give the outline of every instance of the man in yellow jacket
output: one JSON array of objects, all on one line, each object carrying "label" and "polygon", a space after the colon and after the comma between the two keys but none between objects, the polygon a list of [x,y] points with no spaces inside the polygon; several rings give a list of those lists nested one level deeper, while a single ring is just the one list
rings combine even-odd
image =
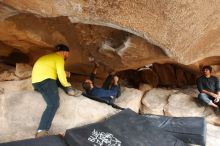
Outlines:
[{"label": "man in yellow jacket", "polygon": [[69,48],[66,46],[62,44],[56,46],[56,52],[43,56],[38,59],[34,65],[32,73],[32,84],[35,90],[41,93],[44,99],[47,104],[47,106],[41,118],[37,133],[36,132],[36,137],[40,137],[47,136],[52,123],[52,121],[54,117],[59,106],[59,100],[58,87],[61,87],[68,95],[72,95],[74,96],[80,93],[78,93],[71,88],[71,84],[67,81],[66,71],[65,73],[64,64],[65,60],[68,58],[69,54]]}]

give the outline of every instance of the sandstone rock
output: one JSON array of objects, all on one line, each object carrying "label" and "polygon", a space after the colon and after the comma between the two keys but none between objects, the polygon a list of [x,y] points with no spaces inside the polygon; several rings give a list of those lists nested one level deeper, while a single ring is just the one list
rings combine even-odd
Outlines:
[{"label": "sandstone rock", "polygon": [[190,70],[187,66],[173,64],[169,64],[165,63],[167,64],[153,64],[153,66],[152,67],[154,72],[158,75],[159,79],[158,85],[167,86],[177,87],[181,88],[183,87],[187,87],[187,85],[194,85],[196,82],[196,75],[198,75],[198,73],[191,71]]},{"label": "sandstone rock", "polygon": [[15,68],[12,66],[1,63],[0,64],[0,73],[5,72],[3,71],[8,71],[12,72],[15,71]]},{"label": "sandstone rock", "polygon": [[16,76],[14,72],[6,71],[5,71],[1,73],[0,76],[0,81],[8,81],[19,80],[19,77]]},{"label": "sandstone rock", "polygon": [[143,92],[139,90],[130,88],[123,88],[122,91],[122,95],[118,98],[116,99],[115,104],[121,107],[125,108],[129,108],[136,112],[136,113],[140,113],[139,112],[141,105],[141,101],[143,94]]},{"label": "sandstone rock", "polygon": [[4,88],[0,88],[0,95],[4,93]]},{"label": "sandstone rock", "polygon": [[192,116],[199,117],[204,116],[203,111],[204,113],[205,107],[199,107],[196,101],[196,98],[193,97],[186,94],[181,93],[177,93],[172,95],[171,95],[168,100],[168,103],[164,108],[165,115],[172,116],[183,117]]},{"label": "sandstone rock", "polygon": [[[5,0],[0,3],[2,19],[0,23],[0,39],[4,48],[10,51],[3,51],[3,57],[11,56],[7,59],[7,63],[14,64],[15,60],[24,62],[32,63],[42,54],[52,52],[55,45],[59,43],[67,44],[71,49],[71,60],[70,58],[66,67],[71,68],[72,72],[84,74],[88,74],[89,56],[94,57],[97,61],[101,63],[109,68],[115,68],[117,71],[129,69],[135,69],[147,64],[158,63],[178,63],[187,65],[192,70],[198,70],[200,65],[209,60],[207,64],[215,64],[219,62],[218,51],[218,36],[218,12],[215,13],[220,5],[215,2],[215,4],[206,3],[176,2],[171,3],[167,2],[156,3],[151,1],[142,3],[126,1],[125,3],[117,2],[95,2],[92,4],[82,1],[72,2],[62,2],[63,7],[60,7],[59,2],[52,1],[48,3],[35,1],[30,2],[20,1],[19,3]],[[117,21],[112,13],[117,11]],[[127,11],[132,9],[136,15]],[[167,10],[168,5],[174,12]],[[192,14],[196,20],[192,19],[193,17],[187,17]],[[11,15],[6,15],[11,13],[11,11],[16,11]],[[86,25],[81,23],[92,24],[96,25]],[[120,9],[115,10],[115,7],[120,7]],[[20,53],[13,51],[18,49]],[[148,15],[139,17],[142,14]],[[173,19],[165,19],[166,17]],[[197,7],[200,9],[193,9]],[[182,19],[184,15],[186,18]],[[139,23],[136,23],[138,19]]]},{"label": "sandstone rock", "polygon": [[[118,71],[129,69],[135,69],[143,66],[147,64],[158,63],[171,63],[164,65],[157,65],[155,72],[158,76],[160,85],[169,86],[182,86],[186,84],[194,84],[195,76],[180,69],[175,70],[171,64],[176,64],[187,65],[187,68],[198,73],[199,66],[204,65],[215,65],[219,69],[220,54],[219,47],[220,41],[219,37],[220,23],[220,2],[215,0],[196,1],[181,0],[183,1],[156,1],[152,0],[144,1],[113,1],[109,0],[89,1],[78,0],[76,1],[63,1],[59,0],[46,2],[41,0],[34,0],[30,1],[22,0],[1,0],[0,5],[0,61],[14,65],[18,62],[27,62],[31,64],[41,55],[52,52],[52,47],[58,43],[65,43],[71,48],[70,57],[66,65],[73,73],[79,73],[84,75],[90,72],[89,56],[94,57],[97,61],[101,63],[101,70],[105,72],[110,68],[114,68]],[[188,104],[193,107],[193,111],[195,115],[200,115],[200,107],[195,105],[190,95],[183,93],[177,93],[169,98],[170,102],[167,111],[170,114],[183,115],[186,108],[181,108],[175,113],[175,108],[179,108],[175,103],[184,101],[180,105]],[[3,85],[7,92],[14,89],[19,90],[22,88],[32,87],[24,81],[26,86],[21,85],[22,81],[16,82],[16,86],[10,87],[2,82],[0,86]],[[1,76],[5,80],[17,80],[15,76],[7,72]],[[134,81],[135,87],[139,87],[140,79]],[[209,109],[204,109],[204,115],[210,114]],[[160,108],[160,110],[155,112],[162,113]],[[163,99],[163,106],[166,101]],[[182,97],[182,100],[176,96]],[[89,25],[82,24],[83,22]]]},{"label": "sandstone rock", "polygon": [[182,66],[174,64],[155,64],[157,63],[146,66],[139,69],[133,70],[128,70],[122,71],[118,73],[120,77],[123,81],[127,82],[127,85],[125,86],[133,85],[133,87],[138,88],[141,84],[145,83],[149,84],[154,87],[159,87],[163,86],[168,87],[174,87],[185,88],[189,85],[194,85],[196,82],[196,73],[193,73],[188,70],[185,66]]},{"label": "sandstone rock", "polygon": [[218,77],[219,79],[220,77],[220,66],[218,65],[212,65],[213,71],[213,75]]},{"label": "sandstone rock", "polygon": [[[17,91],[10,92],[7,90],[0,95],[0,130],[0,141],[2,142],[30,138],[34,137],[41,115],[46,105],[40,93],[36,92],[32,90],[28,90],[22,91],[21,89]],[[113,108],[109,105],[92,100],[83,96],[75,97],[66,95],[63,90],[59,89],[60,97],[60,106],[54,119],[52,129],[51,127],[51,132],[55,134],[65,132],[65,130],[69,128],[76,127],[103,120],[108,117],[118,112],[119,110]],[[135,112],[139,112],[141,102],[142,92],[135,89],[123,88],[122,95],[116,100],[116,104],[120,106],[125,108],[129,108],[135,111]],[[17,82],[16,80],[12,82]]]},{"label": "sandstone rock", "polygon": [[[56,117],[55,118],[53,123],[56,125],[52,127],[54,128],[51,130],[55,133],[59,132],[59,131],[74,127],[76,127],[100,121],[114,114],[119,111],[116,109],[114,109],[110,106],[106,104],[94,101],[83,96],[77,97],[72,97],[67,95],[63,92],[61,92],[61,105],[58,112]],[[71,99],[66,99],[69,98]]]},{"label": "sandstone rock", "polygon": [[[17,80],[29,78],[31,76],[32,68],[30,65],[21,63],[17,63],[16,66],[16,68],[14,68],[4,64],[1,64],[0,69],[0,81],[8,81]],[[2,71],[4,72],[1,72]]]},{"label": "sandstone rock", "polygon": [[28,78],[28,79],[13,81],[8,81],[0,82],[0,87],[4,89],[4,92],[10,92],[8,93],[12,92],[17,91],[34,90],[33,89],[31,81],[31,78]]},{"label": "sandstone rock", "polygon": [[30,65],[18,63],[16,66],[16,69],[10,66],[9,66],[2,64],[0,66],[3,71],[4,72],[0,73],[0,88],[4,90],[6,92],[20,91],[25,90],[31,90],[33,89],[31,81],[31,77],[30,79],[32,69]]},{"label": "sandstone rock", "polygon": [[179,88],[177,89],[179,93],[181,93],[191,96],[193,98],[197,97],[199,93],[199,92],[196,85],[192,85],[194,86],[189,86],[186,88]]},{"label": "sandstone rock", "polygon": [[170,96],[168,100],[168,104],[164,107],[164,114],[169,116],[184,117],[190,116],[201,117],[205,117],[207,121],[208,122],[212,124],[216,123],[217,126],[218,124],[217,116],[215,112],[212,107],[201,105],[203,104],[199,103],[197,98],[198,94],[198,90],[192,87],[191,88],[181,89],[177,90],[179,91],[175,93]]},{"label": "sandstone rock", "polygon": [[194,73],[194,74],[189,72],[185,72],[185,76],[187,81],[187,85],[195,85],[198,74]]},{"label": "sandstone rock", "polygon": [[151,85],[147,84],[140,84],[139,86],[139,90],[145,93],[146,92],[152,89],[153,87]]},{"label": "sandstone rock", "polygon": [[8,46],[1,49],[8,49],[8,50],[7,54],[2,54],[2,57],[0,57],[3,63],[8,64],[12,66],[16,66],[16,63],[26,63],[30,62],[30,57],[29,59],[30,54],[25,53],[18,49],[13,47],[9,48],[11,47],[7,45]]},{"label": "sandstone rock", "polygon": [[155,71],[158,75],[159,79],[159,84],[165,86],[175,86],[176,84],[176,76],[175,71],[172,65],[170,64],[154,64],[153,67],[154,73]]},{"label": "sandstone rock", "polygon": [[144,114],[149,114],[164,115],[164,106],[168,104],[168,100],[169,96],[173,94],[176,91],[174,90],[170,90],[158,88],[154,88],[148,92],[143,96],[142,101],[141,113]]},{"label": "sandstone rock", "polygon": [[219,135],[220,131],[220,127],[209,124],[207,124],[207,140],[206,145],[209,146],[216,146],[220,145],[220,139],[219,141],[220,137]]},{"label": "sandstone rock", "polygon": [[184,70],[180,68],[176,68],[176,74],[177,86],[179,87],[183,87],[187,85],[188,85],[187,82],[187,80],[185,76]]},{"label": "sandstone rock", "polygon": [[[0,132],[0,142],[9,141],[30,138],[34,137],[41,115],[45,107],[45,103],[43,99],[39,93],[32,91],[16,91],[18,92],[13,92],[5,94],[1,98],[2,101],[0,106],[3,111],[0,116],[2,122],[0,126],[1,131]],[[60,90],[60,107],[55,117],[51,131],[53,133],[63,133],[66,129],[83,125],[99,121],[117,112],[116,110],[106,104],[97,102],[89,99],[82,96],[78,97],[74,97],[66,95],[63,91]]]},{"label": "sandstone rock", "polygon": [[153,87],[157,87],[159,83],[159,79],[157,74],[152,70],[151,69],[147,69],[145,70],[139,71],[140,77],[140,82],[147,83],[153,86]]},{"label": "sandstone rock", "polygon": [[214,114],[210,115],[206,117],[207,122],[211,124],[216,126],[220,126],[220,120],[219,115],[217,116]]},{"label": "sandstone rock", "polygon": [[[21,12],[30,13],[44,17],[54,17],[65,16],[73,23],[84,23],[108,26],[127,31],[142,37],[155,45],[160,47],[170,57],[184,64],[189,64],[208,57],[219,55],[218,47],[219,43],[219,11],[220,5],[218,1],[212,1],[196,2],[184,0],[182,1],[164,1],[156,2],[152,0],[139,2],[135,1],[106,1],[102,0],[91,3],[80,0],[78,1],[51,1],[46,3],[42,1],[35,0],[28,2],[24,0],[20,1],[3,0],[2,2],[5,6],[9,6],[9,12],[15,9],[17,13]],[[4,14],[8,10],[4,8],[3,18],[12,16]],[[203,53],[198,53],[199,49]],[[60,6],[62,2],[62,7]]]},{"label": "sandstone rock", "polygon": [[206,121],[211,124],[217,125],[219,126],[220,124],[219,119],[212,107],[206,106],[204,106],[199,103],[196,97],[197,97],[198,93],[197,89],[194,88],[196,87],[190,87],[192,88],[180,89],[173,90],[169,89],[160,89],[162,88],[155,89],[155,88],[146,93],[142,100],[141,113],[144,114],[149,114],[164,115],[178,117],[189,117],[193,116],[198,117],[205,117]]},{"label": "sandstone rock", "polygon": [[32,69],[32,67],[30,65],[21,63],[17,63],[16,66],[15,75],[19,77],[21,79],[27,78],[31,77]]},{"label": "sandstone rock", "polygon": [[120,77],[120,84],[124,86],[129,87],[138,88],[140,83],[140,78],[138,72],[135,70],[128,70],[124,71],[117,73]]}]

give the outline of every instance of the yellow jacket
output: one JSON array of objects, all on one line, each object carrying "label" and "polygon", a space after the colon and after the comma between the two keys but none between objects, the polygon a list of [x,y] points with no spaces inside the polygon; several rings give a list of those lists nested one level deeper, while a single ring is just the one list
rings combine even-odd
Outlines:
[{"label": "yellow jacket", "polygon": [[61,84],[65,87],[71,86],[71,84],[67,81],[66,76],[66,74],[64,68],[64,58],[58,54],[57,53],[53,53],[51,54],[50,54],[43,56],[38,59],[34,65],[32,72],[32,83],[37,83],[42,81],[46,79],[52,79],[57,80],[57,78],[58,78]]}]

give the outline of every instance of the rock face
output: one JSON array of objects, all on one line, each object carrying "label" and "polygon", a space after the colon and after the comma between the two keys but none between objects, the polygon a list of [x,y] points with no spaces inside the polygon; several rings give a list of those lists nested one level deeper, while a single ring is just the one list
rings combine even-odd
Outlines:
[{"label": "rock face", "polygon": [[8,81],[0,82],[0,88],[1,88],[6,92],[22,91],[28,90],[32,90],[33,88],[31,82],[31,78],[26,79],[17,81]]},{"label": "rock face", "polygon": [[141,105],[141,101],[143,94],[143,92],[142,91],[128,88],[123,88],[122,91],[123,94],[117,99],[116,98],[115,104],[121,106],[119,107],[129,108],[136,112],[136,113],[140,113],[139,112]]},{"label": "rock face", "polygon": [[[177,63],[187,65],[192,70],[197,71],[201,65],[209,64],[218,65],[220,60],[219,55],[220,17],[220,2],[215,0],[208,0],[195,2],[186,0],[180,1],[156,1],[152,0],[139,2],[135,1],[119,1],[103,0],[86,2],[82,0],[75,1],[71,0],[64,1],[60,0],[47,2],[40,0],[24,1],[26,0],[2,0],[0,3],[0,28],[1,26],[0,35],[0,58],[12,64],[22,60],[12,61],[18,59],[12,54],[20,53],[23,62],[27,62],[31,64],[41,55],[53,51],[53,46],[59,43],[63,43],[67,45],[71,48],[71,59],[68,60],[67,66],[72,72],[84,74],[88,74],[89,57],[93,57],[104,66],[101,68],[105,71],[114,67],[117,71],[134,68],[133,69],[152,63]],[[180,78],[177,78],[183,82],[186,82]]]},{"label": "rock face", "polygon": [[31,77],[32,68],[31,66],[27,64],[17,63],[16,66],[16,68],[11,67],[13,66],[9,66],[2,64],[0,64],[0,66],[2,66],[1,70],[0,71],[0,81],[9,81],[18,80],[25,79]]},{"label": "rock face", "polygon": [[[129,108],[138,113],[145,114],[151,114],[173,116],[199,116],[205,117],[208,123],[207,144],[209,146],[215,146],[219,143],[217,134],[219,128],[213,125],[220,125],[220,119],[211,108],[204,107],[198,104],[195,97],[197,96],[198,92],[194,87],[183,89],[176,89],[154,88],[147,84],[141,84],[140,88],[143,91],[131,88],[122,87],[122,95],[114,103],[125,108]],[[4,81],[0,82],[0,135],[0,142],[3,142],[35,137],[34,136],[42,113],[46,105],[41,95],[37,92],[33,91],[30,78],[25,79],[19,78],[18,80]],[[83,96],[77,97],[68,96],[61,89],[59,90],[60,96],[60,106],[55,117],[52,125],[51,132],[55,134],[65,132],[66,129],[76,127],[103,120],[108,117],[118,112],[120,110],[115,109],[108,105],[91,100]],[[20,63],[16,68],[18,70],[25,76],[30,72],[30,67]],[[1,65],[3,71],[10,71],[15,75],[16,69],[9,66],[5,66]]]},{"label": "rock face", "polygon": [[[33,91],[30,78],[22,80],[16,81],[8,81],[0,82],[0,130],[0,142],[10,141],[34,137],[41,115],[46,105],[40,93]],[[115,109],[110,106],[106,104],[94,101],[83,96],[78,97],[68,96],[61,89],[59,90],[60,96],[60,106],[53,122],[53,125],[50,131],[55,134],[65,132],[66,129],[100,121],[118,112],[120,110]],[[131,109],[138,112],[141,104],[141,99],[143,94],[144,93],[136,89],[123,88],[121,97],[117,99],[116,104],[122,107]]]},{"label": "rock face", "polygon": [[217,133],[219,132],[220,120],[219,116],[216,115],[212,108],[203,106],[199,104],[196,98],[198,91],[195,89],[191,88],[185,89],[174,89],[176,90],[170,89],[154,88],[145,94],[142,99],[142,105],[140,109],[142,114],[151,114],[162,115],[178,117],[205,117],[205,118],[207,122],[207,140],[206,145],[209,146],[216,146],[220,144],[219,138]]},{"label": "rock face", "polygon": [[158,85],[165,86],[182,87],[190,85],[194,85],[196,81],[196,74],[195,74],[191,72],[186,69],[181,68],[181,66],[179,66],[172,64],[156,64],[156,63],[152,65],[152,69],[154,73],[155,72],[159,79],[158,84]]},{"label": "rock face", "polygon": [[23,79],[31,77],[32,69],[32,67],[27,64],[17,63],[16,66],[15,75],[19,77],[21,79]]},{"label": "rock face", "polygon": [[2,70],[0,72],[0,89],[1,89],[6,92],[20,91],[27,90],[32,90],[33,88],[31,82],[31,78],[32,67],[26,64],[22,64],[20,63],[16,64],[16,68],[2,64],[0,64]]},{"label": "rock face", "polygon": [[219,138],[220,138],[218,133],[220,132],[220,128],[216,126],[210,125],[212,124],[207,124],[207,140],[206,145],[209,146],[215,146],[220,145],[220,143]]},{"label": "rock face", "polygon": [[[140,96],[150,88],[142,85],[147,84],[153,87],[164,86],[181,87],[194,84],[200,68],[204,65],[213,65],[215,70],[216,75],[220,76],[220,16],[220,1],[216,0],[193,1],[187,0],[178,0],[166,1],[152,0],[134,1],[128,0],[124,1],[120,0],[92,0],[88,1],[80,0],[59,0],[53,1],[33,0],[29,1],[25,0],[0,0],[0,63],[5,63],[9,65],[16,66],[16,70],[14,69],[2,70],[0,65],[0,81],[8,81],[6,82],[0,82],[1,103],[16,104],[13,100],[6,101],[11,98],[17,99],[21,96],[21,101],[25,103],[28,98],[25,90],[32,90],[30,82],[31,67],[15,63],[27,63],[32,66],[38,57],[45,54],[53,52],[56,44],[63,43],[70,47],[70,57],[66,63],[66,69],[74,73],[84,75],[88,75],[91,70],[91,57],[100,64],[99,77],[103,78],[110,69],[115,69],[116,72],[127,70],[125,74],[128,74],[127,81],[133,83],[132,87],[143,89],[143,92],[135,90],[125,89],[126,91],[122,98],[117,100],[118,104],[134,109],[137,113],[141,108],[141,113],[149,113],[162,114],[176,116],[186,116],[190,115],[199,116],[205,116],[210,123],[219,123],[219,120],[211,109],[199,106],[195,102],[195,96],[189,91],[181,91],[158,89],[153,89],[145,95],[140,105]],[[79,99],[68,99],[64,97],[63,104],[76,103],[76,100],[84,104],[90,103],[90,100],[80,97]],[[1,114],[4,115],[3,111],[8,110],[16,111],[20,109],[19,105],[13,108],[0,106],[4,110],[0,110]],[[155,64],[150,69],[137,72],[135,69],[151,64]],[[69,123],[73,125],[77,125],[83,122],[84,118],[80,117],[78,123],[72,119]],[[85,111],[85,117],[95,121],[102,118],[96,118],[92,115],[87,115]],[[14,121],[13,116],[19,120],[13,112],[8,118]],[[22,91],[22,94],[16,93],[5,94],[11,91]],[[57,126],[53,131],[58,131],[64,127]],[[32,119],[28,117],[30,121],[36,125],[36,119]],[[36,127],[26,124],[32,128],[32,136]],[[74,113],[76,109],[61,109],[66,110]],[[35,109],[39,109],[35,105],[31,111],[35,113]],[[59,120],[68,115],[60,115]],[[112,113],[111,109],[107,109],[107,112]],[[39,95],[34,93],[34,97],[39,97]],[[183,112],[189,109],[192,109],[187,113]],[[10,132],[16,134],[15,130]],[[35,98],[41,102],[40,98]],[[1,117],[3,123],[5,119]],[[40,115],[36,115],[37,119]]]},{"label": "rock face", "polygon": [[192,116],[197,117],[205,117],[208,123],[210,123],[216,125],[220,125],[219,119],[211,107],[204,106],[200,103],[198,101],[197,97],[198,93],[197,89],[195,89],[191,87],[192,88],[182,89],[174,89],[176,90],[170,89],[154,88],[148,92],[143,96],[142,101],[141,113],[144,114],[151,114],[162,115],[178,117],[188,117]]},{"label": "rock face", "polygon": [[[101,1],[94,1],[90,2],[80,1],[73,1],[69,0],[64,2],[60,0],[56,1],[51,1],[47,3],[35,0],[30,2],[14,0],[3,0],[2,10],[6,18],[16,14],[15,12],[19,13],[23,12],[36,14],[43,17],[50,17],[67,16],[71,22],[78,22],[103,25],[122,29],[136,34],[161,47],[168,55],[177,59],[178,61],[188,63],[217,54],[214,53],[219,53],[217,49],[219,42],[218,40],[219,36],[219,13],[220,3],[217,1],[212,1],[196,2],[184,0],[185,1],[163,1],[165,2],[157,1],[144,1],[140,2],[132,1]],[[201,52],[207,52],[205,53],[196,53],[199,48]],[[6,6],[10,6],[8,11]]]},{"label": "rock face", "polygon": [[152,69],[148,68],[150,69],[147,69],[140,71],[138,75],[140,76],[140,80],[142,83],[146,83],[152,85],[153,87],[157,87],[159,84],[159,78],[156,72],[155,73]]},{"label": "rock face", "polygon": [[141,68],[138,70],[128,70],[122,71],[118,73],[122,80],[128,85],[132,85],[137,88],[138,87],[143,84],[148,84],[152,86],[153,87],[163,86],[164,87],[187,87],[187,86],[196,84],[197,74],[190,71],[186,69],[184,69],[180,66],[173,64],[167,64],[169,63],[163,64],[159,64],[155,63],[146,67]]},{"label": "rock face", "polygon": [[164,109],[165,115],[174,116],[182,117],[187,116],[185,117],[192,116],[200,116],[198,117],[204,116],[204,113],[203,113],[205,109],[204,107],[198,107],[198,105],[196,99],[197,98],[195,98],[183,93],[177,93],[172,95],[171,95],[168,100],[168,104],[166,105]]},{"label": "rock face", "polygon": [[165,115],[164,114],[164,106],[166,106],[168,102],[167,99],[167,97],[171,95],[171,94],[175,92],[174,90],[167,90],[165,89],[155,88],[146,93],[142,99],[142,104],[143,104],[141,108],[141,113],[146,114]]},{"label": "rock face", "polygon": [[[13,140],[34,137],[34,133],[35,133],[42,113],[45,107],[45,103],[42,98],[40,94],[32,91],[18,91],[20,92],[7,93],[2,95],[1,100],[2,100],[1,105],[2,110],[1,119],[1,125],[0,140],[1,142],[6,141],[11,141]],[[60,103],[61,105],[57,113],[53,122],[52,133],[63,133],[66,129],[90,123],[100,121],[118,111],[105,104],[100,103],[81,96],[82,97],[74,97],[68,96],[61,92],[61,99]]]},{"label": "rock face", "polygon": [[139,86],[139,90],[143,91],[145,93],[152,89],[153,87],[151,85],[147,84],[140,84]]}]

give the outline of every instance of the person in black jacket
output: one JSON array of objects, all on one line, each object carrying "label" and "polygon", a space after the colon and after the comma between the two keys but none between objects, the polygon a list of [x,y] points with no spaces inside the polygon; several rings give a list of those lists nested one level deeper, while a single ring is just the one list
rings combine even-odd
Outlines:
[{"label": "person in black jacket", "polygon": [[219,103],[220,97],[220,92],[219,81],[217,77],[211,75],[212,71],[212,67],[210,66],[204,66],[202,69],[203,75],[199,78],[197,80],[197,87],[200,93],[198,96],[199,101],[200,101],[208,105],[216,108],[220,107],[220,101]]}]

